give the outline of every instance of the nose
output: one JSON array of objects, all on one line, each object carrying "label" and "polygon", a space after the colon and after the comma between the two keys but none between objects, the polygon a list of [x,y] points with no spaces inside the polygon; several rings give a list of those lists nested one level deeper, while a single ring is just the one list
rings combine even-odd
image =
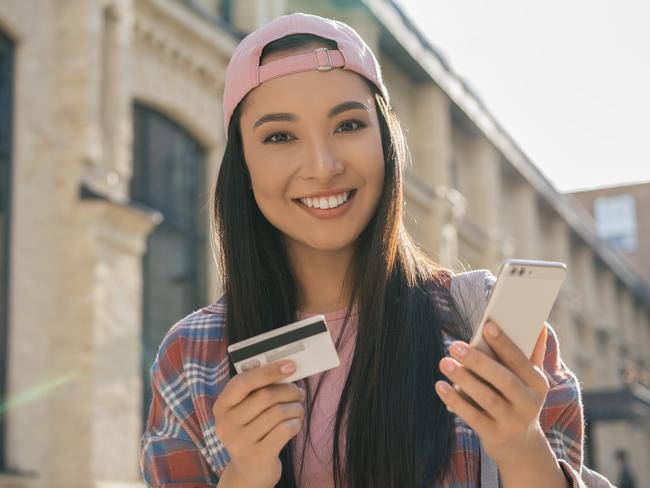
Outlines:
[{"label": "nose", "polygon": [[309,145],[308,154],[306,154],[301,173],[304,178],[309,178],[323,181],[327,181],[340,174],[344,171],[345,167],[344,163],[340,160],[330,142],[326,140],[315,140]]}]

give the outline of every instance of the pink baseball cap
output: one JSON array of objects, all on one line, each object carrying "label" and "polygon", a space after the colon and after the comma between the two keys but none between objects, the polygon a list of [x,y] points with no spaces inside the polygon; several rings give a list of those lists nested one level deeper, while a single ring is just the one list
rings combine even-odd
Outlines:
[{"label": "pink baseball cap", "polygon": [[[264,82],[277,77],[310,70],[328,71],[334,68],[341,68],[356,72],[374,84],[388,103],[389,99],[387,89],[383,83],[379,64],[371,50],[354,29],[342,22],[304,13],[296,13],[280,17],[261,27],[246,36],[236,48],[230,59],[226,72],[223,101],[224,127],[227,137],[230,120],[233,112],[242,99],[252,90]],[[313,34],[336,42],[338,49],[317,48],[311,53],[287,56],[259,66],[260,58],[263,48],[270,42],[292,34]]]}]

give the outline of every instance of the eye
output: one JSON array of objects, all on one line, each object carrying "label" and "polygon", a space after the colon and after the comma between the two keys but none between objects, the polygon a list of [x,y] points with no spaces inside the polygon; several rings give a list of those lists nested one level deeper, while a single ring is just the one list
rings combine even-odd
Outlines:
[{"label": "eye", "polygon": [[291,141],[290,137],[291,137],[288,133],[284,132],[278,132],[270,135],[264,139],[263,143],[281,144],[286,143]]},{"label": "eye", "polygon": [[[367,126],[362,122],[354,120],[349,120],[351,121],[346,121],[340,124],[336,131],[337,132],[346,132],[355,131]],[[339,129],[344,129],[340,131],[339,130]]]}]

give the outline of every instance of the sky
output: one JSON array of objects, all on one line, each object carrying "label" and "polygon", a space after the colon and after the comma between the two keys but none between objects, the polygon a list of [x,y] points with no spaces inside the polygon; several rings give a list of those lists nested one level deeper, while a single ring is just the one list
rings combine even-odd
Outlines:
[{"label": "sky", "polygon": [[464,79],[499,123],[559,191],[568,191],[650,180],[650,1],[644,0],[484,0],[397,0],[407,14],[449,62],[453,71]]}]

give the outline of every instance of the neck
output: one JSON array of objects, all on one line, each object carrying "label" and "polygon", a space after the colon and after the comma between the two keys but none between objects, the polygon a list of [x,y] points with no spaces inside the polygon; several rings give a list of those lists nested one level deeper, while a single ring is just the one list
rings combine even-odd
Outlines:
[{"label": "neck", "polygon": [[349,283],[343,283],[353,258],[354,246],[350,246],[340,250],[332,251],[322,251],[307,247],[299,243],[290,242],[287,247],[288,255],[291,268],[297,283],[297,292],[298,306],[301,311],[309,313],[325,313],[343,309],[348,305],[350,293],[348,287]]}]

